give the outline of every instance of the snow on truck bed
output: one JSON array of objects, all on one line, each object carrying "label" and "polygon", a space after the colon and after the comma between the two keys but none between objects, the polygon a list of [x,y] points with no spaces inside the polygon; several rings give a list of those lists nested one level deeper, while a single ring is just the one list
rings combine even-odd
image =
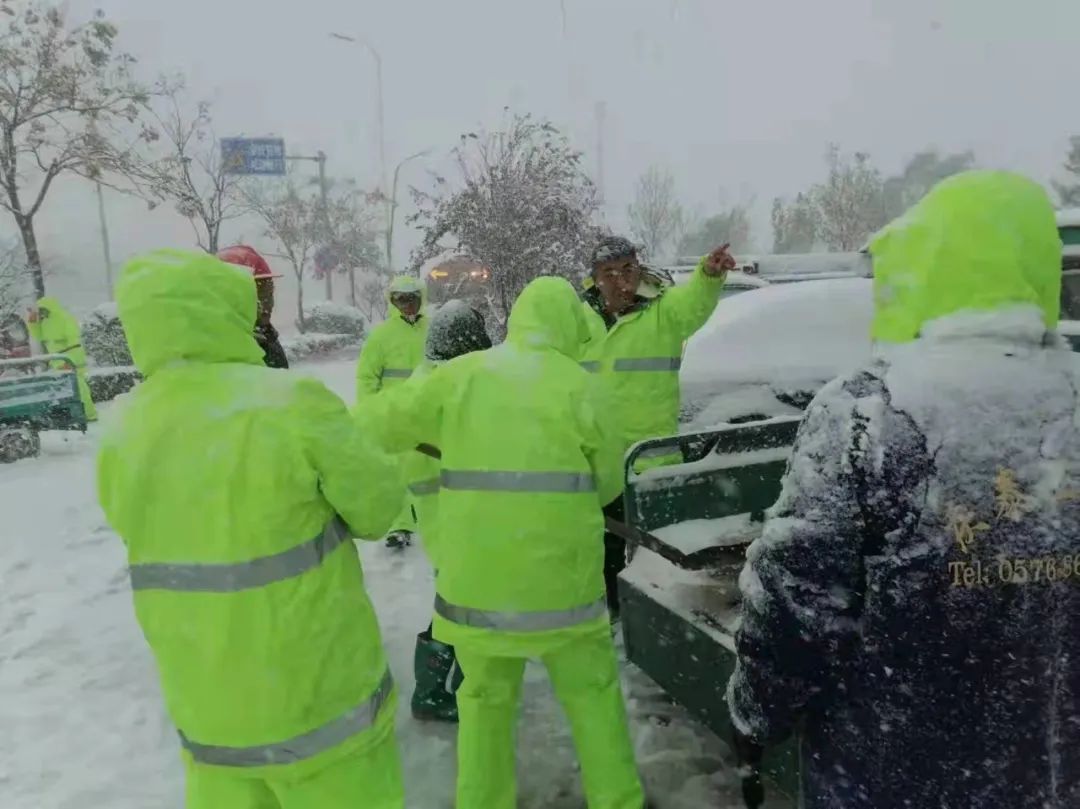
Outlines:
[{"label": "snow on truck bed", "polygon": [[761,523],[752,522],[750,514],[741,514],[721,518],[688,520],[654,530],[650,532],[665,543],[685,554],[689,555],[711,547],[733,544],[750,543],[760,532]]}]

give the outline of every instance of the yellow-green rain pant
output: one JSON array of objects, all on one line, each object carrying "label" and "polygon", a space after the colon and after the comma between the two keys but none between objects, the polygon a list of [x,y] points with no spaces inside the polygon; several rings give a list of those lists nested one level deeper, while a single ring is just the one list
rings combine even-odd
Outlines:
[{"label": "yellow-green rain pant", "polygon": [[97,413],[86,378],[86,369],[79,366],[76,370],[77,380],[80,397],[83,404],[87,420],[90,421],[96,421],[98,417]]},{"label": "yellow-green rain pant", "polygon": [[[643,809],[644,797],[635,762],[619,680],[615,650],[607,625],[595,633],[568,643],[541,657],[549,674],[557,697],[569,720],[582,771],[584,789],[589,809]],[[524,657],[495,657],[475,653],[467,646],[458,645],[455,650],[465,679],[457,695],[459,714],[457,795],[456,809],[516,809],[515,732],[517,709],[526,662]]]},{"label": "yellow-green rain pant", "polygon": [[[387,534],[402,532],[417,533],[417,526],[416,513],[414,509],[414,498],[412,494],[406,491],[404,504],[402,510],[394,521]],[[410,470],[406,462],[406,456],[400,455],[398,457],[399,461],[406,473]]]},{"label": "yellow-green rain pant", "polygon": [[299,778],[250,777],[240,768],[215,767],[195,763],[186,754],[186,809],[360,809],[403,809],[405,805],[403,783],[398,749],[393,733],[389,733],[375,746],[332,762],[325,768]]}]

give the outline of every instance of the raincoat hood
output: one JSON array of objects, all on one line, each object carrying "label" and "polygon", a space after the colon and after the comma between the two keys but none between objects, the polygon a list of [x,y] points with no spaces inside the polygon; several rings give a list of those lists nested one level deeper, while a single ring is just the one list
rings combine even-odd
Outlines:
[{"label": "raincoat hood", "polygon": [[455,299],[445,302],[431,317],[425,345],[425,357],[434,362],[443,362],[471,352],[489,349],[492,345],[481,313],[463,301]]},{"label": "raincoat hood", "polygon": [[589,338],[589,330],[580,301],[570,283],[564,279],[556,277],[541,277],[531,282],[522,292],[513,306],[508,321],[507,338],[509,342],[530,347],[549,347],[571,358],[577,358],[583,345]]},{"label": "raincoat hood", "polygon": [[1053,330],[1060,318],[1061,246],[1051,202],[1042,187],[1030,179],[1008,172],[972,171],[953,176],[938,184],[923,200],[877,234],[868,245],[874,264],[875,316],[872,333],[875,340],[900,344],[917,338],[926,323],[962,310],[993,311],[1027,303],[1040,309],[1046,327]]},{"label": "raincoat hood", "polygon": [[425,284],[414,276],[402,274],[394,276],[387,290],[388,312],[390,316],[400,319],[404,319],[399,309],[390,302],[391,296],[395,294],[419,294],[421,298],[421,305],[420,316],[424,316],[424,308],[427,302],[427,292]]},{"label": "raincoat hood", "polygon": [[132,259],[125,267],[117,288],[117,301],[119,314],[135,364],[142,374],[148,377],[169,362],[179,361],[262,364],[263,352],[253,336],[257,306],[255,282],[249,269],[226,263],[211,255],[173,250],[161,250]]},{"label": "raincoat hood", "polygon": [[78,325],[75,319],[61,304],[57,298],[50,296],[46,296],[39,299],[36,303],[37,310],[48,310],[48,318],[39,318],[38,323],[45,323],[47,332],[56,332],[64,328],[73,329],[78,333]]}]

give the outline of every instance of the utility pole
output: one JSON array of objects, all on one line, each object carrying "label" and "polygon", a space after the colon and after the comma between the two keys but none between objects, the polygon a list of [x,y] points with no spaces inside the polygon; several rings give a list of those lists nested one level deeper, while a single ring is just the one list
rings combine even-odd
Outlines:
[{"label": "utility pole", "polygon": [[602,209],[605,204],[604,175],[604,156],[606,113],[606,101],[597,101],[595,109],[597,134],[597,178],[596,182],[598,202]]},{"label": "utility pole", "polygon": [[112,302],[114,295],[110,242],[102,187],[100,182],[95,182],[100,226],[105,268],[108,299]]},{"label": "utility pole", "polygon": [[400,161],[395,168],[390,193],[385,242],[388,269],[393,267],[393,235],[396,217],[398,180],[401,168],[407,163],[415,159],[425,156],[431,149],[427,149],[409,156]]},{"label": "utility pole", "polygon": [[[388,221],[393,215],[392,201],[388,192],[388,178],[386,154],[384,92],[382,58],[378,50],[366,39],[334,32],[330,32],[330,37],[343,41],[359,45],[365,48],[373,58],[375,65],[377,104],[377,121],[380,170],[380,189],[386,197],[388,206],[387,217]],[[392,258],[388,253],[386,258],[388,269],[392,269]]]},{"label": "utility pole", "polygon": [[[320,194],[324,236],[324,243],[330,236],[330,225],[326,165],[327,155],[320,149],[317,154]],[[325,273],[326,295],[328,301],[332,300],[333,296],[332,267],[328,267]]]},{"label": "utility pole", "polygon": [[[326,174],[326,166],[327,156],[324,151],[320,150],[313,156],[298,155],[294,156],[286,156],[286,161],[305,161],[314,162],[318,164],[322,229],[322,233],[324,241],[330,237],[330,228],[328,194],[328,180]],[[326,299],[330,302],[333,298],[333,291],[332,270],[328,269],[325,277]]]}]

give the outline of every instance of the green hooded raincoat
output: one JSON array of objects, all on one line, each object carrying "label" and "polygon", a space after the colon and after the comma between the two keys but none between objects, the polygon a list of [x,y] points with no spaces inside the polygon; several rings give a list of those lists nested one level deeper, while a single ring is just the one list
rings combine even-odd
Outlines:
[{"label": "green hooded raincoat", "polygon": [[875,306],[873,339],[887,343],[903,343],[916,339],[925,323],[964,309],[989,311],[1027,302],[1042,309],[1048,330],[1055,328],[1059,320],[1061,285],[1061,243],[1044,188],[1026,177],[1001,171],[975,171],[959,174],[938,184],[922,201],[876,235],[868,246],[873,259]]},{"label": "green hooded raincoat", "polygon": [[47,311],[48,315],[28,324],[31,337],[41,343],[47,354],[62,354],[69,358],[76,367],[80,397],[89,421],[97,420],[97,412],[86,380],[87,356],[81,342],[81,333],[78,321],[60,303],[55,297],[46,296],[37,301],[38,312]]},{"label": "green hooded raincoat", "polygon": [[708,320],[719,301],[725,280],[724,276],[712,277],[703,272],[704,258],[687,284],[665,290],[659,297],[618,318],[609,330],[602,317],[587,300],[584,305],[590,338],[584,348],[582,365],[585,369],[598,375],[604,384],[613,408],[612,419],[619,432],[621,448],[624,452],[638,441],[677,433],[680,402],[679,372],[684,344]]},{"label": "green hooded raincoat", "polygon": [[393,691],[374,611],[367,596],[357,552],[349,537],[378,538],[400,509],[403,486],[396,463],[372,447],[338,398],[319,382],[263,367],[263,353],[251,334],[257,306],[251,273],[202,254],[163,251],[130,261],[117,288],[119,311],[136,365],[146,378],[104,440],[98,466],[99,497],[109,521],[127,545],[136,615],[158,663],[164,697],[190,761],[256,775],[299,777],[343,756],[384,742],[393,731]]},{"label": "green hooded raincoat", "polygon": [[401,410],[385,439],[399,452],[434,438],[442,453],[438,507],[438,574],[435,634],[443,642],[493,654],[540,655],[607,622],[602,571],[603,554],[601,505],[617,497],[622,485],[621,443],[605,426],[609,418],[601,404],[599,387],[576,361],[588,330],[573,288],[560,278],[541,278],[529,285],[512,308],[506,343],[496,348],[460,357],[434,370]]},{"label": "green hooded raincoat", "polygon": [[[372,329],[361,350],[357,371],[357,401],[406,381],[424,359],[424,349],[429,319],[424,311],[422,302],[420,317],[410,324],[395,306],[390,303],[386,320]],[[401,275],[393,279],[388,294],[403,293],[419,293],[426,302],[426,291],[422,282],[413,276]]]}]

